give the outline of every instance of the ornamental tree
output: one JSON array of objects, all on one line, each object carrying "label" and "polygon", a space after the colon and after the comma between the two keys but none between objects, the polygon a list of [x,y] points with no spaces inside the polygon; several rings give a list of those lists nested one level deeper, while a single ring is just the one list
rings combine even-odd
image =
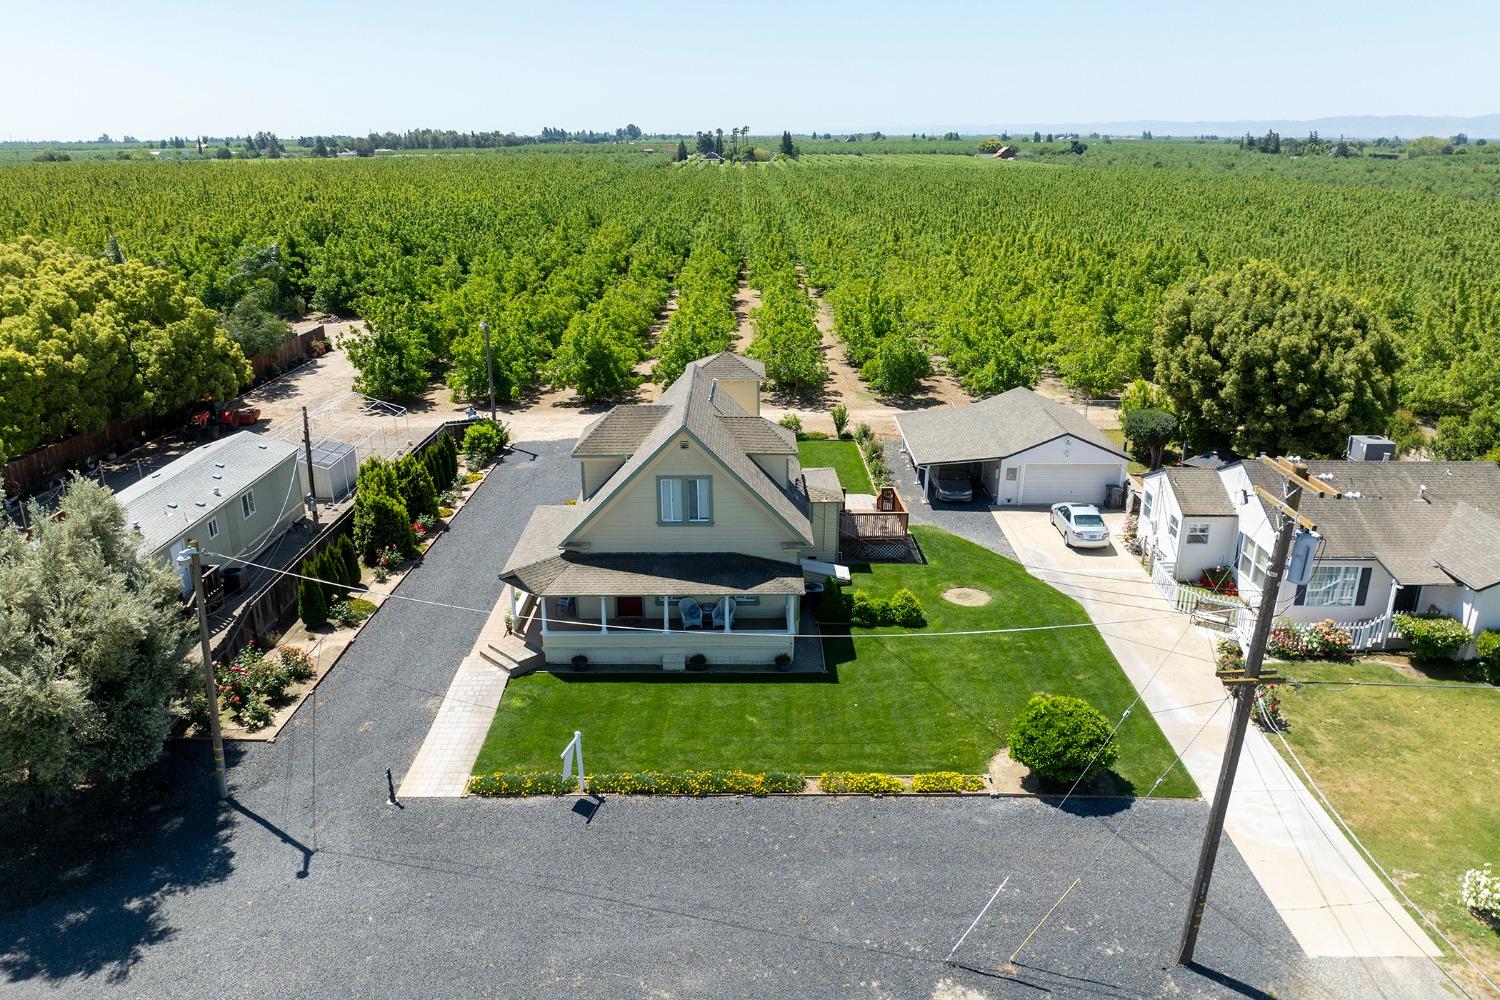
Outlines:
[{"label": "ornamental tree", "polygon": [[172,569],[143,555],[125,521],[124,509],[93,480],[75,479],[66,489],[55,518],[34,507],[31,537],[9,522],[0,531],[0,780],[37,792],[65,790],[86,781],[124,779],[158,758],[172,721],[171,705],[188,675],[182,659],[190,644],[187,622],[179,604],[180,579]]},{"label": "ornamental tree", "polygon": [[1108,721],[1102,713],[1086,701],[1075,697],[1046,694],[1033,695],[1022,711],[1012,720],[1009,750],[1011,758],[1028,767],[1044,781],[1059,784],[1085,780],[1112,766],[1116,759],[1117,753]]},{"label": "ornamental tree", "polygon": [[1395,408],[1397,355],[1392,338],[1374,314],[1346,292],[1312,278],[1294,277],[1268,261],[1253,260],[1236,269],[1188,280],[1169,293],[1161,309],[1154,340],[1155,382],[1168,394],[1191,446],[1229,445],[1240,452],[1315,455],[1339,453],[1348,434],[1381,430]]},{"label": "ornamental tree", "polygon": [[1122,428],[1125,437],[1130,443],[1138,459],[1154,470],[1161,466],[1163,453],[1167,445],[1175,438],[1178,428],[1177,418],[1169,412],[1155,409],[1131,409],[1122,414]]}]

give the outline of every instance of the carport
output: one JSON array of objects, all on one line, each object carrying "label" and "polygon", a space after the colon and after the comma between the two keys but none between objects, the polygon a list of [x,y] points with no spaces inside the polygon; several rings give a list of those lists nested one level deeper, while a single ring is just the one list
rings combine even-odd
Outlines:
[{"label": "carport", "polygon": [[895,419],[902,436],[902,447],[915,466],[925,499],[931,502],[931,485],[941,466],[968,466],[972,478],[997,505],[1045,505],[1065,501],[1104,505],[1110,487],[1125,484],[1128,460],[1118,446],[1074,408],[1020,387],[973,404],[898,415]]}]

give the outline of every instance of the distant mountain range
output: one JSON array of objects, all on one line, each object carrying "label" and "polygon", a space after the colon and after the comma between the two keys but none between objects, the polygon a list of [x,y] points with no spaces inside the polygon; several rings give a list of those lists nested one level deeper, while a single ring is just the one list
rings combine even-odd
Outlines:
[{"label": "distant mountain range", "polygon": [[1304,136],[1310,131],[1317,131],[1321,137],[1373,138],[1396,136],[1411,138],[1423,135],[1446,137],[1461,133],[1473,138],[1500,139],[1500,113],[1478,116],[1364,115],[1338,116],[1306,120],[1286,120],[1282,119],[1197,121],[1138,120],[1082,123],[1030,123],[963,127],[958,130],[966,134],[1010,133],[1039,131],[1138,135],[1147,130],[1155,136],[1242,135],[1246,133],[1257,135],[1273,130],[1286,137]]}]

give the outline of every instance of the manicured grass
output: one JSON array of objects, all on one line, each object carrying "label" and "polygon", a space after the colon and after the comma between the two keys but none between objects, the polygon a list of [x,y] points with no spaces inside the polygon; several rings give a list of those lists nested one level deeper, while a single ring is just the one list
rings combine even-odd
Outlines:
[{"label": "manicured grass", "polygon": [[[802,681],[778,674],[743,682],[699,674],[620,680],[587,674],[532,674],[511,679],[474,770],[558,769],[558,755],[575,728],[583,732],[590,771],[703,768],[882,771],[901,774],[932,770],[986,771],[988,759],[1008,743],[1009,722],[1035,691],[1083,696],[1115,721],[1135,692],[1094,627],[1086,627],[996,635],[922,638],[880,637],[897,629],[854,630],[854,635],[825,638],[824,653],[837,677]],[[883,596],[910,586],[924,606],[930,632],[1088,622],[1079,604],[1026,573],[1018,564],[940,530],[921,526],[912,528],[930,563],[856,568],[855,587]],[[1120,729],[1116,785],[1143,794],[1174,756],[1148,712],[1136,710]],[[942,600],[942,591],[959,586],[982,589],[994,599],[983,607],[961,607]],[[1198,789],[1179,766],[1156,794],[1193,797]]]},{"label": "manicured grass", "polygon": [[1460,902],[1459,883],[1464,871],[1500,859],[1500,689],[1477,684],[1448,689],[1407,686],[1413,679],[1381,663],[1351,664],[1288,664],[1280,668],[1288,677],[1397,682],[1399,687],[1304,686],[1300,691],[1281,685],[1282,710],[1289,723],[1288,742],[1338,810],[1377,859],[1429,916],[1492,976],[1500,975],[1500,934],[1476,921]]},{"label": "manicured grass", "polygon": [[851,440],[805,440],[798,443],[799,463],[804,467],[833,467],[837,473],[841,484],[849,493],[874,493],[873,487],[857,445]]}]

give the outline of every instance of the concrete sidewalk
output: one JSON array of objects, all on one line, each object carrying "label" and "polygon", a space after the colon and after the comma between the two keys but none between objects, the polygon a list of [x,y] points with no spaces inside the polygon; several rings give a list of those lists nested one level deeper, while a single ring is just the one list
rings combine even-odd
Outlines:
[{"label": "concrete sidewalk", "polygon": [[[1226,831],[1301,947],[1310,956],[1357,957],[1438,956],[1440,952],[1351,845],[1260,730],[1250,728],[1226,819]],[[1175,750],[1192,745],[1182,760],[1206,798],[1212,798],[1228,736],[1230,712],[1226,705],[1215,715],[1227,692],[1214,673],[1215,633],[1195,627],[1160,595],[1140,565],[1120,548],[1070,551],[1050,524],[1047,511],[1001,510],[994,514],[1019,559],[1033,573],[1079,601],[1093,619]],[[1124,515],[1105,514],[1113,534],[1119,538]]]},{"label": "concrete sidewalk", "polygon": [[404,798],[435,797],[458,797],[464,795],[474,764],[492,723],[510,674],[482,652],[505,640],[505,618],[510,609],[510,588],[506,585],[485,623],[472,649],[455,674],[431,727],[410,767],[402,779],[398,795]]}]

